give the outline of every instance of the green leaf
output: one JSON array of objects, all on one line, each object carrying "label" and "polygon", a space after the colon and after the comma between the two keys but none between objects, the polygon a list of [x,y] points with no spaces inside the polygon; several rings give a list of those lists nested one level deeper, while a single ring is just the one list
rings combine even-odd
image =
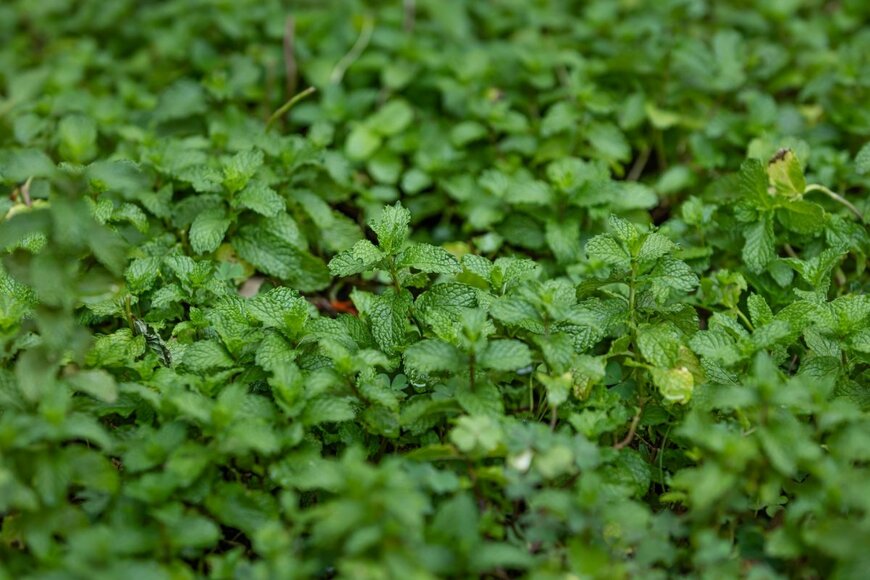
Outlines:
[{"label": "green leaf", "polygon": [[254,180],[250,182],[234,197],[233,202],[236,206],[246,208],[266,217],[272,217],[285,210],[285,203],[283,198],[278,195],[275,191],[262,182]]},{"label": "green leaf", "polygon": [[772,207],[772,197],[768,192],[768,186],[769,180],[767,172],[763,163],[757,159],[748,159],[740,166],[739,179],[740,191],[745,197],[753,202],[759,207],[764,208],[768,208]]},{"label": "green leaf", "polygon": [[378,249],[374,244],[367,240],[358,240],[352,248],[345,250],[333,257],[328,266],[332,275],[344,277],[350,276],[373,269],[385,258],[385,254]]},{"label": "green leaf", "polygon": [[631,265],[631,257],[628,252],[609,234],[600,234],[590,239],[586,245],[586,253],[590,259],[596,259],[616,268],[621,271],[626,271],[630,269]]},{"label": "green leaf", "polygon": [[624,135],[617,126],[611,123],[594,123],[587,129],[586,136],[592,146],[594,151],[609,160],[626,161],[630,159],[631,155],[631,149],[629,144]]},{"label": "green leaf", "polygon": [[161,94],[153,115],[156,122],[164,122],[187,118],[205,112],[207,108],[204,91],[199,84],[189,79],[181,79],[173,84]]},{"label": "green leaf", "polygon": [[656,232],[653,232],[645,236],[637,257],[640,262],[647,262],[651,263],[668,254],[676,250],[676,245],[670,239],[663,235]]},{"label": "green leaf", "polygon": [[824,231],[826,224],[826,218],[824,210],[818,204],[800,200],[795,201],[791,201],[777,210],[777,216],[782,224],[789,230],[797,233],[806,234],[814,234]]},{"label": "green leaf", "polygon": [[247,305],[248,312],[267,327],[283,330],[293,337],[300,335],[309,317],[310,304],[293,289],[284,287],[274,288],[263,294],[259,294],[250,300]]},{"label": "green leaf", "polygon": [[690,371],[685,367],[669,369],[655,368],[651,370],[651,375],[654,383],[665,400],[673,403],[682,404],[686,404],[691,399],[694,389],[694,378]]},{"label": "green leaf", "polygon": [[461,269],[458,260],[451,254],[441,247],[420,243],[408,245],[397,257],[396,266],[400,268],[413,268],[428,273],[447,274],[458,273]]},{"label": "green leaf", "polygon": [[671,258],[665,258],[659,262],[650,274],[652,292],[657,302],[661,304],[666,302],[669,298],[686,294],[694,289],[698,284],[698,278],[687,264],[683,261]]},{"label": "green leaf", "polygon": [[369,312],[372,334],[379,347],[388,355],[394,355],[405,342],[407,319],[412,303],[412,296],[406,289],[397,294],[391,289],[374,298]]},{"label": "green leaf", "polygon": [[97,126],[93,120],[83,115],[70,115],[63,118],[58,126],[58,137],[60,141],[59,150],[64,159],[77,163],[84,163],[91,160],[96,154]]},{"label": "green leaf", "polygon": [[480,354],[478,362],[481,367],[494,370],[503,371],[514,371],[531,365],[531,353],[527,345],[517,340],[495,340],[489,342]]},{"label": "green leaf", "polygon": [[223,240],[227,230],[232,221],[227,218],[223,209],[219,207],[206,210],[197,215],[190,227],[188,236],[192,248],[197,254],[210,253],[216,250]]},{"label": "green leaf", "polygon": [[406,101],[400,99],[396,99],[388,102],[367,120],[366,124],[379,134],[385,136],[391,136],[402,132],[409,126],[413,119],[413,111],[410,106]]},{"label": "green leaf", "polygon": [[620,241],[628,247],[633,247],[634,243],[639,237],[640,233],[637,227],[627,220],[612,214],[608,217],[608,225],[616,239]]},{"label": "green leaf", "polygon": [[650,326],[641,326],[638,330],[637,340],[640,351],[644,358],[652,365],[658,367],[669,367],[675,364],[678,358],[681,344],[678,334],[672,326],[667,324],[658,324]]},{"label": "green leaf", "polygon": [[403,356],[406,367],[425,373],[446,371],[451,372],[457,371],[460,361],[460,355],[455,347],[442,341],[433,339],[427,339],[416,343],[405,350]]},{"label": "green leaf", "polygon": [[30,178],[41,177],[51,177],[56,171],[54,162],[42,151],[35,149],[6,149],[0,151],[0,179],[9,183],[21,183]]},{"label": "green leaf", "polygon": [[223,163],[223,184],[230,193],[235,193],[245,188],[264,162],[264,155],[262,151],[258,150],[246,150],[238,153]]},{"label": "green leaf", "polygon": [[377,236],[380,248],[386,255],[394,255],[398,253],[406,241],[409,235],[409,227],[411,216],[410,212],[397,202],[394,206],[385,206],[378,218],[370,222],[370,226]]},{"label": "green leaf", "polygon": [[100,192],[120,192],[127,198],[133,199],[145,190],[149,189],[148,179],[137,164],[130,160],[123,159],[115,160],[97,160],[86,168],[85,174],[92,188]]},{"label": "green leaf", "polygon": [[767,324],[773,320],[773,313],[763,296],[753,293],[747,299],[747,304],[753,325],[758,326]]},{"label": "green leaf", "polygon": [[192,371],[197,372],[203,372],[216,369],[223,369],[233,367],[235,363],[222,346],[213,340],[200,341],[188,346],[184,353],[183,360],[184,365]]},{"label": "green leaf", "polygon": [[351,421],[355,418],[356,414],[353,405],[353,401],[349,398],[322,397],[309,401],[306,405],[302,418],[303,424],[312,426],[327,423],[335,423]]},{"label": "green leaf", "polygon": [[501,444],[503,437],[502,431],[495,419],[485,416],[468,416],[460,417],[456,425],[451,431],[450,438],[460,451],[464,453],[478,455],[485,455],[495,450]]},{"label": "green leaf", "polygon": [[66,379],[74,389],[88,394],[106,403],[114,403],[118,397],[118,388],[113,376],[104,370],[101,369],[83,370],[76,373]]},{"label": "green leaf", "polygon": [[303,291],[315,291],[326,287],[330,281],[329,271],[324,263],[318,258],[292,244],[272,231],[266,231],[263,227],[251,225],[241,228],[231,241],[239,256],[256,267],[258,270],[286,281],[293,287]]},{"label": "green leaf", "polygon": [[858,173],[863,174],[870,173],[870,142],[868,142],[860,149],[855,158],[855,162]]},{"label": "green leaf", "polygon": [[580,228],[578,222],[566,221],[548,220],[546,224],[545,234],[548,245],[556,258],[561,263],[570,263],[579,261],[581,253],[580,239]]},{"label": "green leaf", "polygon": [[382,138],[376,131],[365,124],[360,124],[353,129],[348,136],[345,146],[345,152],[350,159],[358,161],[366,160],[374,154],[380,147],[382,142]]},{"label": "green leaf", "polygon": [[789,149],[782,149],[772,158],[767,167],[767,173],[770,181],[776,193],[791,198],[798,198],[803,195],[806,188],[806,182],[801,164],[794,152]]},{"label": "green leaf", "polygon": [[764,216],[761,220],[747,227],[744,231],[745,243],[742,253],[743,260],[750,272],[759,273],[763,271],[767,265],[775,256],[773,224],[768,215]]}]

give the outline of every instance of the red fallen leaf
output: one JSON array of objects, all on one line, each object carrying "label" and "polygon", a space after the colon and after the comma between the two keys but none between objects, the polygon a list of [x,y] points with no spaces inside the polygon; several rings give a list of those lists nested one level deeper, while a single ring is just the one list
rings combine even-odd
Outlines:
[{"label": "red fallen leaf", "polygon": [[355,307],[351,301],[343,301],[334,299],[330,301],[330,307],[337,312],[343,313],[347,313],[355,316],[359,314]]},{"label": "red fallen leaf", "polygon": [[354,316],[358,316],[358,312],[351,301],[346,301],[334,299],[329,299],[322,297],[313,297],[309,299],[319,310],[332,316],[343,313],[350,314]]}]

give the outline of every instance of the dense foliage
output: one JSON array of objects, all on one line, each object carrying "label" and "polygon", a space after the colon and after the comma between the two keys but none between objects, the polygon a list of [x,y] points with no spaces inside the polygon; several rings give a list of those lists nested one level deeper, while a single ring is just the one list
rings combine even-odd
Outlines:
[{"label": "dense foliage", "polygon": [[707,1],[703,0],[382,0],[5,0],[0,12],[0,578],[232,578],[633,577],[864,578],[870,564],[870,280],[866,268],[870,206],[870,4],[862,0]]}]

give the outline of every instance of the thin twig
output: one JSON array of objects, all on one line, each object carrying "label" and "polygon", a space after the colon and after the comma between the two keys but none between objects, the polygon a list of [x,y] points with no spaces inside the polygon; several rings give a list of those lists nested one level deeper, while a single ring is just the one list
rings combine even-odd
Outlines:
[{"label": "thin twig", "polygon": [[20,188],[20,192],[26,206],[28,207],[32,207],[32,201],[30,195],[30,188],[32,181],[33,177],[29,177]]},{"label": "thin twig", "polygon": [[649,159],[651,151],[650,147],[645,147],[640,153],[631,168],[626,178],[627,181],[637,181],[642,173]]},{"label": "thin twig", "polygon": [[804,194],[814,191],[820,191],[847,208],[861,221],[866,223],[863,214],[859,211],[857,207],[840,195],[821,185],[817,184],[809,184],[804,191]]},{"label": "thin twig", "polygon": [[672,425],[669,425],[666,431],[661,444],[659,448],[658,455],[658,460],[660,471],[660,480],[662,481],[662,485],[664,485],[664,477],[663,462],[664,454],[670,432]]},{"label": "thin twig", "polygon": [[556,406],[552,406],[551,409],[550,428],[550,432],[555,431],[558,419],[558,414]]},{"label": "thin twig", "polygon": [[286,94],[288,98],[296,93],[298,78],[298,67],[295,56],[295,20],[293,16],[288,16],[285,22],[285,28],[283,42],[283,49],[285,70],[286,82]]},{"label": "thin twig", "polygon": [[408,33],[412,32],[415,26],[416,6],[416,0],[403,0],[404,15],[403,24],[404,31]]},{"label": "thin twig", "polygon": [[271,59],[266,62],[266,80],[264,93],[262,101],[262,114],[264,119],[268,120],[270,114],[271,104],[273,97],[276,73],[275,72],[275,62]]},{"label": "thin twig", "polygon": [[308,88],[297,94],[291,98],[283,105],[271,115],[266,124],[266,131],[268,131],[274,123],[289,111],[300,101],[310,95],[317,91],[315,87],[308,87]]},{"label": "thin twig", "polygon": [[330,82],[333,84],[339,84],[342,80],[346,72],[355,61],[359,58],[370,42],[374,27],[374,19],[367,16],[364,20],[360,35],[351,49],[335,66],[330,76]]},{"label": "thin twig", "polygon": [[637,412],[633,418],[629,428],[629,431],[626,437],[621,441],[614,444],[613,448],[618,450],[628,446],[632,442],[635,437],[637,427],[641,417],[643,408],[639,407]]}]

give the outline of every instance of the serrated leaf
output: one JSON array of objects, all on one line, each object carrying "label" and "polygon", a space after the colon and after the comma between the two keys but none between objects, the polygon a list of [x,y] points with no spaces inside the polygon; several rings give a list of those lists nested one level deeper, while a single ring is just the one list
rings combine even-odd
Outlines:
[{"label": "serrated leaf", "polygon": [[766,208],[772,207],[772,198],[768,191],[768,185],[769,179],[764,165],[759,159],[748,159],[740,166],[739,179],[740,191],[746,198],[759,207]]},{"label": "serrated leaf", "polygon": [[264,162],[264,155],[262,151],[258,150],[241,151],[223,163],[223,184],[230,193],[234,193],[239,191],[246,187],[251,179],[257,172]]},{"label": "serrated leaf", "polygon": [[207,341],[200,341],[188,346],[184,353],[183,362],[186,367],[195,372],[203,372],[216,369],[224,369],[233,367],[235,363],[222,346],[212,339]]},{"label": "serrated leaf", "polygon": [[394,255],[402,248],[409,235],[409,227],[411,216],[410,212],[397,202],[394,206],[385,206],[378,218],[370,222],[370,226],[377,236],[379,248],[387,255]]},{"label": "serrated leaf", "polygon": [[531,353],[527,345],[517,340],[495,340],[489,342],[480,354],[478,362],[481,367],[494,370],[503,371],[514,371],[525,367],[531,364]]},{"label": "serrated leaf", "polygon": [[803,195],[806,185],[802,167],[796,155],[789,149],[782,149],[769,162],[767,168],[767,174],[776,194],[791,198],[798,198]]},{"label": "serrated leaf", "polygon": [[364,272],[372,269],[385,258],[385,254],[368,240],[358,240],[352,248],[345,250],[333,257],[328,266],[332,275],[345,277]]},{"label": "serrated leaf", "polygon": [[302,291],[315,291],[326,287],[330,281],[329,271],[322,260],[295,246],[271,232],[257,226],[244,226],[232,239],[232,243],[239,256],[256,267],[258,270],[286,281],[292,286]]},{"label": "serrated leaf", "polygon": [[57,171],[54,162],[43,152],[37,149],[2,149],[0,153],[0,179],[10,183],[20,183],[32,177],[51,177]]},{"label": "serrated leaf", "polygon": [[599,260],[622,271],[626,271],[630,269],[631,265],[631,257],[627,251],[609,234],[600,234],[590,239],[586,245],[586,252],[589,258]]},{"label": "serrated leaf", "polygon": [[858,173],[863,174],[870,173],[870,142],[864,144],[855,157],[855,163]]},{"label": "serrated leaf", "polygon": [[659,324],[651,326],[642,326],[638,329],[637,342],[640,352],[647,361],[654,366],[667,368],[675,364],[677,360],[681,344],[678,333],[669,325]]},{"label": "serrated leaf", "polygon": [[274,190],[261,181],[255,180],[250,182],[235,196],[233,201],[236,206],[246,208],[266,217],[272,217],[278,214],[284,210],[286,206],[283,198],[277,194]]},{"label": "serrated leaf", "polygon": [[79,163],[84,163],[91,160],[96,154],[97,127],[95,122],[90,118],[83,115],[70,115],[63,118],[58,125],[58,136],[60,140],[59,150],[62,156],[67,160]]},{"label": "serrated leaf", "polygon": [[652,232],[645,237],[637,256],[638,260],[642,262],[653,262],[673,251],[676,250],[676,245],[670,239],[663,235],[656,232]]},{"label": "serrated leaf", "polygon": [[694,389],[694,378],[690,371],[685,367],[671,369],[665,369],[655,368],[650,371],[654,383],[665,400],[673,403],[682,404],[686,404],[691,399]]},{"label": "serrated leaf", "polygon": [[138,164],[128,159],[114,159],[112,160],[97,160],[86,167],[85,174],[91,187],[99,192],[117,192],[123,194],[126,198],[131,199],[136,197],[149,188],[148,180]]},{"label": "serrated leaf", "polygon": [[406,289],[397,294],[391,289],[375,298],[369,311],[372,333],[379,347],[389,355],[395,354],[400,347],[404,346],[408,314],[412,303],[412,296]]},{"label": "serrated leaf", "polygon": [[440,340],[434,339],[427,339],[416,343],[404,351],[403,356],[406,367],[425,373],[446,371],[454,372],[459,369],[460,355],[455,347]]},{"label": "serrated leaf", "polygon": [[773,224],[769,218],[766,216],[756,223],[749,226],[744,230],[745,244],[742,251],[743,260],[749,270],[754,273],[759,273],[763,271],[767,265],[775,256]]},{"label": "serrated leaf", "polygon": [[226,215],[223,208],[218,207],[205,210],[197,215],[190,227],[190,230],[188,235],[191,247],[196,253],[200,254],[213,252],[219,247],[223,240],[231,221]]},{"label": "serrated leaf", "polygon": [[398,255],[396,265],[400,268],[413,268],[427,273],[446,274],[458,273],[461,269],[458,260],[451,254],[444,249],[440,247],[422,243],[416,243],[408,246]]},{"label": "serrated leaf", "polygon": [[67,378],[67,380],[74,389],[88,394],[106,403],[112,403],[116,401],[118,397],[118,388],[116,383],[114,377],[104,370],[100,369],[93,369],[91,370],[82,370]]},{"label": "serrated leaf", "polygon": [[309,303],[291,288],[279,287],[262,294],[257,295],[248,302],[247,309],[250,314],[269,328],[276,328],[286,332],[289,336],[294,337],[300,334],[309,318]]},{"label": "serrated leaf", "polygon": [[353,400],[349,398],[331,397],[320,397],[307,403],[301,419],[305,425],[316,425],[324,423],[334,423],[354,420],[356,414],[353,405]]},{"label": "serrated leaf", "polygon": [[581,255],[580,236],[580,223],[572,220],[548,220],[545,227],[545,235],[547,243],[557,260],[561,263],[570,263],[578,261]]},{"label": "serrated leaf", "polygon": [[769,323],[773,318],[773,313],[763,296],[753,293],[747,299],[747,305],[753,325],[758,326]]},{"label": "serrated leaf", "polygon": [[158,122],[164,122],[188,117],[202,113],[206,111],[205,93],[201,85],[189,79],[181,79],[170,86],[160,95],[158,103],[153,113],[154,119]]}]

